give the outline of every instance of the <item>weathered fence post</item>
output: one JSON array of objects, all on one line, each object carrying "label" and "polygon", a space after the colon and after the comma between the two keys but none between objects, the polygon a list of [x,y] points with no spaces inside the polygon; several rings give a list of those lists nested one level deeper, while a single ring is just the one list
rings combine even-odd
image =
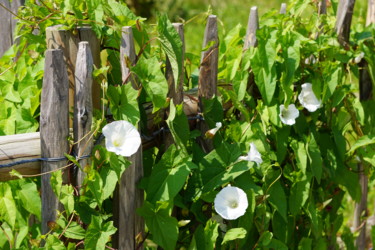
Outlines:
[{"label": "weathered fence post", "polygon": [[[137,238],[143,239],[144,235],[144,223],[142,217],[136,214],[136,209],[142,206],[144,198],[144,191],[135,187],[143,176],[142,155],[142,147],[140,147],[136,153],[128,159],[133,163],[125,170],[125,171],[121,178],[120,182],[115,195],[114,210],[115,224],[118,229],[113,241],[116,248],[120,249],[143,249],[142,245],[138,248],[137,247]],[[134,39],[131,27],[127,26],[122,28],[122,39],[120,51],[121,57],[122,78],[124,82],[129,79],[128,75],[130,71],[126,64],[125,57],[129,59],[131,64],[135,63]]]},{"label": "weathered fence post", "polygon": [[[359,177],[359,181],[361,186],[361,190],[362,194],[360,202],[355,204],[355,210],[354,215],[353,226],[356,230],[361,226],[359,235],[356,241],[356,245],[359,250],[366,249],[366,230],[367,224],[366,219],[362,221],[363,216],[368,217],[367,210],[368,186],[368,178],[365,167],[364,167],[362,162],[358,164]],[[370,76],[368,70],[368,64],[363,58],[359,64],[360,70],[359,76],[360,94],[360,101],[366,101],[372,99],[372,94],[373,84]],[[368,25],[374,23],[375,23],[375,12],[374,1],[369,0],[368,5],[368,11],[366,24]]]},{"label": "weathered fence post", "polygon": [[[212,44],[209,48],[202,52],[201,59],[199,79],[198,89],[198,93],[200,112],[203,112],[203,99],[210,99],[217,95],[217,85],[218,63],[218,53],[219,41],[218,36],[217,17],[214,15],[210,15],[207,20],[204,36],[203,44],[203,48],[205,48],[212,43]],[[202,120],[199,124],[202,136],[201,135],[200,143],[203,149],[206,153],[210,152],[213,148],[212,141],[203,139],[205,134],[208,129],[208,125]]]},{"label": "weathered fence post", "polygon": [[247,29],[245,39],[244,46],[244,50],[248,49],[251,47],[256,47],[257,43],[256,32],[259,28],[258,13],[258,9],[255,5],[254,7],[251,7],[249,16]]},{"label": "weathered fence post", "polygon": [[[93,81],[92,77],[93,67],[93,60],[88,42],[80,42],[77,57],[75,72],[75,80],[74,117],[73,121],[74,135],[74,140],[75,144],[74,149],[75,154],[79,157],[90,154],[93,146],[92,134],[90,133],[91,129],[93,112],[92,101],[92,89]],[[78,169],[76,175],[74,182],[75,186],[79,189],[81,187],[85,173],[80,169]],[[89,164],[89,159],[82,159],[78,161],[82,168]]]},{"label": "weathered fence post", "polygon": [[[68,139],[69,134],[68,111],[68,94],[69,82],[65,64],[63,58],[63,51],[58,49],[53,50],[47,50],[45,60],[45,68],[41,101],[40,122],[41,156],[44,158],[57,158],[64,157],[64,153],[68,153],[69,148]],[[52,189],[50,183],[51,174],[43,174],[41,181],[42,215],[42,234],[49,232],[48,221],[56,221],[56,211],[59,207],[59,202]],[[44,173],[63,167],[67,161],[62,161],[53,162],[47,161],[42,162],[42,168],[41,172]],[[67,176],[65,172],[63,182],[67,183]]]},{"label": "weathered fence post", "polygon": [[281,3],[281,5],[279,13],[282,14],[286,14],[287,4],[285,3]]},{"label": "weathered fence post", "polygon": [[339,3],[337,11],[337,17],[335,29],[338,36],[338,40],[340,44],[346,48],[349,46],[349,38],[351,22],[354,8],[355,0],[340,0]]},{"label": "weathered fence post", "polygon": [[[88,27],[79,27],[77,35],[73,35],[72,31],[64,30],[62,25],[54,25],[56,26],[47,27],[46,31],[47,49],[62,49],[64,53],[64,59],[67,67],[69,79],[69,106],[72,110],[74,106],[74,93],[75,89],[74,85],[75,77],[75,69],[77,57],[78,47],[78,43],[81,41],[88,41],[93,58],[94,63],[98,68],[100,65],[100,42],[96,37],[94,32]],[[99,109],[100,109],[100,84],[93,84],[93,107]]]},{"label": "weathered fence post", "polygon": [[10,48],[13,45],[14,41],[14,31],[16,26],[17,20],[15,15],[16,15],[19,7],[24,4],[25,0],[15,0],[11,1],[7,0],[0,0],[0,57],[3,56],[4,52]]}]

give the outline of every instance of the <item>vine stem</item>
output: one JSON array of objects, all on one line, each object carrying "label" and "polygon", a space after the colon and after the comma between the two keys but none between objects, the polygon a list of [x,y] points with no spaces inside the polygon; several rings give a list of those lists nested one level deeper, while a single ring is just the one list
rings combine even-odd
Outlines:
[{"label": "vine stem", "polygon": [[0,6],[13,15],[19,19],[22,20],[26,21],[26,20],[19,16],[11,10],[1,3],[0,2]]},{"label": "vine stem", "polygon": [[74,211],[73,211],[70,219],[67,225],[58,237],[58,239],[60,239],[66,231],[70,225],[73,220],[75,212],[74,214]]}]

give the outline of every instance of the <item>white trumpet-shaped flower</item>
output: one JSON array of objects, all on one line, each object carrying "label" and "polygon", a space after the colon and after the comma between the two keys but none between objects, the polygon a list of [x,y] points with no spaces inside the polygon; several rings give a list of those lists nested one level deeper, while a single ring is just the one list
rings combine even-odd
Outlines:
[{"label": "white trumpet-shaped flower", "polygon": [[311,83],[305,83],[303,84],[302,85],[302,90],[298,97],[299,100],[302,105],[310,112],[315,112],[321,106],[321,102],[316,96],[313,91]]},{"label": "white trumpet-shaped flower", "polygon": [[206,137],[210,139],[212,139],[217,132],[222,126],[222,123],[220,122],[218,122],[214,125],[216,125],[216,127],[207,131],[205,134]]},{"label": "white trumpet-shaped flower", "polygon": [[108,124],[103,127],[102,131],[105,137],[105,142],[107,150],[123,156],[128,157],[134,154],[138,149],[141,144],[141,138],[139,133],[137,129],[130,123],[126,121],[115,121]]},{"label": "white trumpet-shaped flower", "polygon": [[246,193],[241,189],[236,187],[228,186],[220,191],[216,196],[214,202],[215,211],[223,218],[227,220],[234,220],[245,214],[246,210],[248,206],[248,201]]},{"label": "white trumpet-shaped flower", "polygon": [[279,116],[282,122],[283,123],[287,125],[291,125],[295,124],[295,119],[299,116],[299,112],[297,108],[296,108],[294,104],[290,104],[287,109],[284,105],[280,105],[280,112]]},{"label": "white trumpet-shaped flower", "polygon": [[247,155],[245,156],[241,156],[240,155],[239,160],[243,160],[255,162],[259,165],[260,164],[263,162],[261,155],[257,149],[254,143],[250,143],[250,149]]}]

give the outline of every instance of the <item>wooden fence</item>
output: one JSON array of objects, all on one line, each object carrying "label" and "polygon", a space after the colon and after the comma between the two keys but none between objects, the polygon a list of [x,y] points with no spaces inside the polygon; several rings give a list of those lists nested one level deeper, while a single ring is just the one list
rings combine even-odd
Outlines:
[{"label": "wooden fence", "polygon": [[[76,143],[73,149],[78,157],[89,154],[93,146],[93,140],[90,134],[93,108],[99,108],[100,93],[99,84],[93,84],[92,73],[94,64],[99,66],[100,43],[91,30],[85,26],[78,29],[78,35],[74,35],[69,31],[59,29],[59,25],[47,28],[47,46],[41,103],[40,132],[0,137],[0,164],[10,163],[14,161],[27,160],[39,158],[60,158],[70,151],[67,137],[72,133]],[[132,163],[125,172],[115,192],[116,199],[113,210],[118,231],[114,239],[114,247],[121,249],[138,249],[137,240],[143,238],[144,224],[141,218],[134,211],[143,204],[143,191],[137,189],[136,185],[143,175],[142,160],[142,147],[130,159]],[[35,161],[0,169],[0,181],[6,181],[14,178],[9,173],[13,168],[24,175],[42,174],[42,233],[48,233],[47,222],[55,220],[56,216],[56,210],[61,206],[53,193],[49,182],[50,172],[67,165],[67,160],[60,161]],[[217,19],[215,15],[210,15],[207,20],[203,43],[203,48],[212,43],[210,49],[202,51],[197,98],[200,102],[201,98],[210,98],[217,94],[218,50],[219,45]],[[168,95],[176,104],[185,103],[185,114],[195,114],[203,108],[200,104],[183,94],[183,71],[179,80],[174,79],[169,61],[167,59],[166,76],[169,87]],[[354,0],[343,0],[339,2],[336,28],[338,38],[342,46],[348,46],[351,18],[353,12]],[[256,32],[259,27],[257,7],[251,7],[244,46],[244,50],[257,45]],[[131,62],[135,62],[135,49],[132,31],[132,27],[123,27],[120,52],[121,58],[129,58]],[[366,175],[360,175],[363,196],[361,203],[357,204],[354,221],[354,227],[359,229],[361,224],[366,222],[361,219],[361,215],[366,211],[367,195],[367,184],[368,180]],[[362,67],[360,83],[361,87],[361,101],[370,97],[366,94],[372,83],[367,76],[366,67]],[[64,168],[64,183],[70,182],[79,187],[85,174],[80,171],[74,180],[68,180],[68,174],[69,168]],[[375,22],[375,9],[374,0],[369,0],[367,20],[369,24]],[[365,225],[361,230],[357,242],[358,249],[365,249]],[[122,78],[125,82],[130,71],[124,60],[121,61]],[[208,141],[203,140],[200,142],[206,153],[212,149],[212,144]],[[184,41],[183,24],[173,24],[180,35],[181,40]],[[325,0],[319,2],[319,14],[326,14]],[[69,122],[69,107],[74,107],[73,126]],[[204,134],[208,127],[202,120],[198,125]],[[282,4],[280,14],[287,14],[286,5]],[[89,159],[79,159],[83,166],[89,163]],[[167,136],[166,143],[173,143],[172,138]],[[174,81],[178,81],[176,89]],[[143,141],[143,148],[147,143]],[[73,127],[73,133],[69,130]]]}]

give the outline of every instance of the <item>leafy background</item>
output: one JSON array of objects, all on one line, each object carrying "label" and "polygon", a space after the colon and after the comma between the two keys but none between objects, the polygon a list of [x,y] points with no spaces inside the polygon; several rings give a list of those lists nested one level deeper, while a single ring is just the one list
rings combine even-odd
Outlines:
[{"label": "leafy background", "polygon": [[[217,14],[223,23],[220,27],[219,95],[203,101],[203,116],[211,129],[218,122],[223,122],[223,128],[212,138],[213,150],[205,153],[195,139],[201,136],[197,128],[190,124],[181,106],[166,101],[167,84],[164,74],[166,57],[179,58],[181,44],[167,16],[150,12],[148,22],[132,13],[128,7],[116,1],[46,1],[39,6],[28,0],[19,13],[22,18],[17,27],[18,42],[0,59],[1,107],[0,131],[1,135],[36,131],[38,127],[39,99],[42,80],[45,45],[45,28],[55,24],[63,24],[72,32],[79,25],[90,24],[102,42],[101,67],[94,74],[104,83],[105,99],[115,120],[127,120],[135,124],[140,121],[143,134],[151,135],[143,118],[146,112],[144,103],[151,102],[155,116],[154,125],[160,127],[168,125],[176,144],[166,147],[162,143],[144,152],[145,176],[140,185],[147,195],[144,204],[137,212],[145,219],[148,235],[144,244],[151,249],[160,246],[165,249],[229,249],[268,248],[281,249],[340,248],[354,249],[355,234],[350,231],[353,201],[358,201],[361,195],[358,179],[357,162],[362,162],[370,179],[370,191],[374,181],[375,141],[373,101],[358,102],[358,82],[359,66],[352,61],[363,50],[370,69],[374,73],[374,26],[364,28],[365,0],[357,3],[352,28],[350,49],[346,50],[339,45],[333,31],[337,2],[333,1],[327,17],[317,16],[315,6],[309,1],[290,1],[290,15],[279,15],[277,10],[268,12],[270,5],[258,8],[264,14],[260,21],[261,28],[257,34],[258,46],[243,53],[243,41],[249,8],[254,2],[246,4],[238,1],[228,4],[213,0],[211,9],[194,1],[185,1],[183,7],[172,8],[171,0],[154,6],[161,12],[168,8],[171,20],[178,20],[178,16],[190,21],[185,27],[187,50],[185,90],[196,87],[205,17],[211,12]],[[50,223],[50,232],[43,236],[40,231],[40,179],[36,177],[0,183],[0,248],[38,249],[44,239],[47,248],[62,249],[69,248],[103,249],[112,246],[111,237],[115,232],[112,215],[113,193],[116,183],[130,162],[98,145],[94,148],[91,166],[83,166],[87,174],[80,196],[75,196],[72,184],[63,184],[61,171],[54,172],[51,179],[54,192],[64,207],[55,222]],[[215,215],[212,204],[216,194],[229,183],[242,189],[247,193],[249,204],[246,214],[237,220],[228,222]],[[122,85],[118,54],[121,26],[132,25],[138,50],[143,48],[137,63],[131,70],[141,81],[140,86]],[[304,82],[312,82],[315,94],[322,100],[324,106],[312,114],[304,110],[296,99]],[[283,126],[278,116],[279,105],[295,103],[300,110],[300,115],[294,126]],[[251,162],[237,161],[238,157],[247,153],[250,142],[254,142],[265,161],[259,167]],[[97,112],[95,125],[99,128],[108,122]],[[246,92],[250,67],[256,82]],[[318,39],[314,37],[321,22],[324,28]],[[171,60],[173,70],[178,71],[182,68]],[[305,61],[312,56],[317,60],[316,64]],[[170,114],[167,120],[161,119],[167,110]],[[35,223],[30,227],[28,220],[35,217]],[[232,108],[223,110],[227,103],[232,103]],[[373,208],[370,202],[369,210],[371,216]]]}]

